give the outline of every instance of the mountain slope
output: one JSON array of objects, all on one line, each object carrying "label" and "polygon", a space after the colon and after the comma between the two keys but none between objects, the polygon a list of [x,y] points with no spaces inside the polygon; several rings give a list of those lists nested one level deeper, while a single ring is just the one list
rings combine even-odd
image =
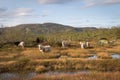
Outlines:
[{"label": "mountain slope", "polygon": [[79,32],[89,30],[93,30],[97,29],[93,27],[92,28],[88,27],[90,28],[77,28],[70,26],[63,25],[54,23],[46,23],[42,24],[23,24],[11,27],[0,28],[0,39],[6,42],[7,41],[11,41],[15,40],[13,41],[21,40],[25,39],[26,41],[27,37],[32,38],[30,37],[34,37],[45,34],[49,34],[53,33],[51,34],[56,34],[60,32],[60,33],[69,32]]},{"label": "mountain slope", "polygon": [[78,32],[86,30],[88,30],[93,29],[91,30],[97,29],[93,27],[89,28],[91,27],[85,28],[76,28],[71,26],[67,26],[59,24],[53,23],[45,23],[43,24],[23,24],[11,27],[7,27],[4,29],[6,33],[7,32],[16,32],[25,33],[23,34],[27,33],[36,34],[34,35],[39,34],[48,34],[52,33],[65,32],[71,32],[75,31]]},{"label": "mountain slope", "polygon": [[73,27],[61,25],[62,24],[49,23],[45,23],[43,24],[23,24],[13,27],[15,30],[20,30],[27,33],[28,32],[32,33],[33,34],[47,34],[60,32],[64,32],[75,31]]}]

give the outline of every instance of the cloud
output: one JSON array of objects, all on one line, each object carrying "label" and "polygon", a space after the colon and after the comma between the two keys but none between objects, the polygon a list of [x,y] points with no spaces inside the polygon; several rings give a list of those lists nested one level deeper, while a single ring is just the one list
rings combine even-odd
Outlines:
[{"label": "cloud", "polygon": [[120,3],[120,0],[38,0],[40,4],[60,4],[72,2],[76,2],[77,1],[81,3],[84,3],[85,7],[88,7],[100,5],[105,5],[112,4],[110,5]]},{"label": "cloud", "polygon": [[14,12],[14,16],[30,16],[30,15],[34,10],[30,8],[17,8]]},{"label": "cloud", "polygon": [[[0,8],[0,24],[5,24],[5,25],[8,24],[8,25],[12,25],[13,22],[15,24],[15,23],[17,24],[17,23],[20,23],[21,22],[22,23],[22,21],[25,22],[26,19],[35,15],[32,14],[33,11],[34,11],[33,9],[30,8],[18,8],[14,10],[8,10],[8,9]],[[28,16],[28,17],[27,16]],[[36,17],[36,16],[35,16]],[[27,17],[27,18],[26,18]]]},{"label": "cloud", "polygon": [[40,4],[60,4],[67,3],[73,1],[77,1],[75,0],[38,0]]},{"label": "cloud", "polygon": [[27,16],[31,16],[31,14],[34,10],[30,8],[16,8],[18,9],[11,11],[6,10],[8,9],[0,8],[0,18],[4,18],[5,19],[17,17]]},{"label": "cloud", "polygon": [[0,8],[0,18],[4,17],[5,15],[6,17],[6,11],[8,11],[4,8]]},{"label": "cloud", "polygon": [[82,4],[84,5],[81,7],[82,9],[87,8],[98,6],[110,5],[119,4],[120,4],[120,0],[37,0],[39,3],[44,5],[47,4],[62,4],[76,2]]},{"label": "cloud", "polygon": [[86,8],[89,7],[91,7],[101,5],[108,5],[119,4],[120,2],[120,0],[82,0]]},{"label": "cloud", "polygon": [[3,12],[7,11],[6,10],[5,8],[0,8],[0,13]]}]

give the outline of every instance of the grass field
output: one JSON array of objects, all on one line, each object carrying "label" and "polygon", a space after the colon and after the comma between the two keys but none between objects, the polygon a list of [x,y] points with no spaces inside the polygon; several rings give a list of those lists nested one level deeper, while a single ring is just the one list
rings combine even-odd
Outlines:
[{"label": "grass field", "polygon": [[[89,49],[81,49],[80,46],[76,47],[65,48],[57,47],[52,47],[52,51],[47,53],[41,53],[38,49],[37,47],[25,47],[25,49],[21,49],[17,47],[14,46],[14,47],[1,48],[0,51],[0,71],[1,73],[6,72],[23,72],[32,71],[37,73],[41,73],[37,76],[30,80],[33,80],[73,80],[119,80],[120,78],[120,72],[119,74],[120,68],[120,59],[112,59],[111,55],[110,55],[111,53],[120,54],[120,46],[118,42],[116,46],[108,47],[96,47]],[[91,71],[91,72],[95,71],[95,73],[83,74],[73,74],[75,75],[67,74],[63,74],[55,76],[54,75],[52,76],[46,77],[46,76],[41,74],[42,73],[47,72],[49,71],[67,72],[86,71]],[[97,58],[95,59],[90,59],[88,58],[95,55],[97,55]],[[99,79],[99,76],[103,76],[101,77]]]}]

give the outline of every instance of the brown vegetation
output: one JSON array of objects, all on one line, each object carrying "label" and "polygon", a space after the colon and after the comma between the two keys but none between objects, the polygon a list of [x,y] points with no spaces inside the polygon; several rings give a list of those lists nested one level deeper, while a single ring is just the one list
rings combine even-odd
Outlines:
[{"label": "brown vegetation", "polygon": [[107,59],[111,59],[112,58],[110,54],[111,53],[105,52],[98,52],[97,54],[98,58]]},{"label": "brown vegetation", "polygon": [[[21,49],[21,50],[16,47],[11,48],[4,48],[5,50],[2,49],[0,53],[0,61],[1,59],[0,65],[1,65],[0,69],[2,69],[1,73],[2,72],[23,70],[30,71],[42,72],[49,71],[72,71],[83,70],[87,70],[94,71],[92,70],[101,71],[120,71],[120,63],[119,59],[112,59],[110,55],[110,51],[114,51],[118,50],[119,46],[120,45],[118,45],[111,48],[106,48],[104,49],[100,47],[100,48],[98,47],[90,49],[82,49],[78,47],[70,48],[53,47],[52,50],[52,52],[45,53],[41,53],[38,49],[39,48],[29,48]],[[92,56],[95,54],[99,57],[96,59],[91,59],[93,60],[86,58]],[[8,64],[11,61],[14,63]]]}]

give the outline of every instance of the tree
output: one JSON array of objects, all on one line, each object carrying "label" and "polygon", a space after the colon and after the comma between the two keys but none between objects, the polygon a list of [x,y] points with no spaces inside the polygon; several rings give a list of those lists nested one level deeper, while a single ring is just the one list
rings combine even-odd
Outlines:
[{"label": "tree", "polygon": [[120,27],[112,27],[112,29],[111,27],[112,31],[116,37],[116,39],[120,39]]}]

